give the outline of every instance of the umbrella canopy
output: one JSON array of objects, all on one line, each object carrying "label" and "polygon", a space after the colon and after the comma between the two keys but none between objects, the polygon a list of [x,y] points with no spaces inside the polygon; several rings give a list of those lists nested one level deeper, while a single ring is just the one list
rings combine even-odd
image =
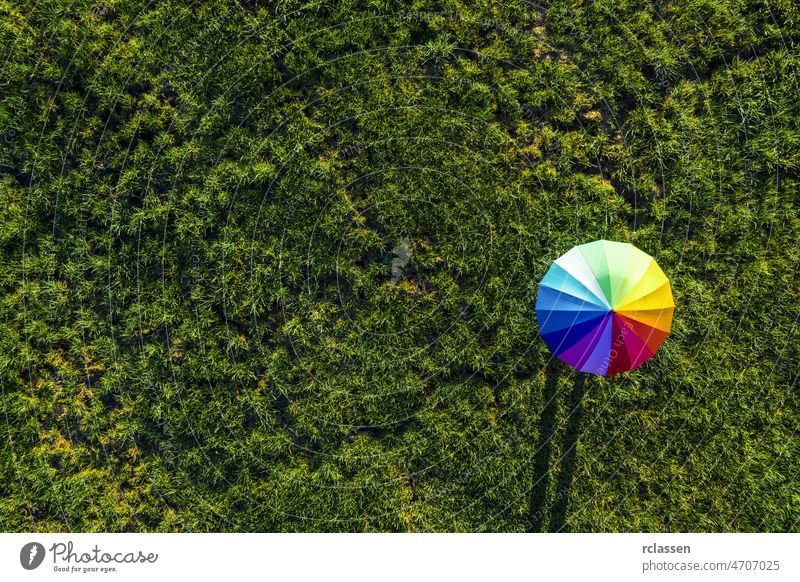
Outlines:
[{"label": "umbrella canopy", "polygon": [[673,316],[674,302],[669,282],[663,272],[652,257],[630,244],[601,240],[574,247],[555,261],[540,282],[535,309],[542,337],[548,346],[558,358],[579,371],[609,376],[635,368],[653,356],[669,333]]}]

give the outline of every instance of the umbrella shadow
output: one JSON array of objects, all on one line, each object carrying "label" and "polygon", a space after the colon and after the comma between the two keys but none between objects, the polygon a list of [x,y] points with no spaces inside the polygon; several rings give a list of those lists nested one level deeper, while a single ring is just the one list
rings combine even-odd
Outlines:
[{"label": "umbrella shadow", "polygon": [[566,429],[562,442],[562,448],[563,454],[560,471],[557,482],[556,492],[554,496],[549,524],[549,532],[560,532],[565,528],[570,495],[577,458],[577,447],[583,416],[583,401],[587,391],[587,374],[578,374],[575,380],[570,399],[570,410]]},{"label": "umbrella shadow", "polygon": [[557,361],[553,359],[547,363],[545,374],[546,376],[544,388],[544,404],[540,416],[540,422],[539,439],[535,450],[533,466],[534,471],[534,482],[530,498],[530,516],[528,528],[528,532],[541,532],[547,511],[547,493],[550,480],[550,472],[549,468],[552,452],[552,439],[554,438],[557,412],[557,388],[560,371],[560,367]]},{"label": "umbrella shadow", "polygon": [[551,470],[552,444],[557,432],[556,422],[558,411],[557,389],[561,367],[555,359],[547,364],[544,391],[544,404],[540,417],[540,425],[539,438],[534,456],[534,481],[530,498],[528,528],[528,532],[559,532],[565,528],[570,495],[577,458],[577,447],[583,415],[583,400],[588,389],[586,374],[576,374],[570,397],[567,425],[561,441],[562,456],[554,494],[548,500],[551,478]]}]

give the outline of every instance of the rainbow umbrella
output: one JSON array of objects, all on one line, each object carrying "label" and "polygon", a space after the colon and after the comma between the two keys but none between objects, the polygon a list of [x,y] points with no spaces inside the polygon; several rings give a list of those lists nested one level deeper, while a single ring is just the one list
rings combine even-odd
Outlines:
[{"label": "rainbow umbrella", "polygon": [[600,240],[574,247],[552,264],[540,283],[535,308],[541,335],[548,346],[559,359],[580,371],[609,376],[635,368],[653,356],[669,333],[673,316],[674,302],[668,279],[652,257],[630,244]]}]

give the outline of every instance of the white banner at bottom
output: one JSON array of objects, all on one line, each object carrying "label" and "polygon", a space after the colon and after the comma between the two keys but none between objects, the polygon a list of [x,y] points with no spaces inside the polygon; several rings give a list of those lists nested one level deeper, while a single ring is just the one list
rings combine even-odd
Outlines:
[{"label": "white banner at bottom", "polygon": [[378,580],[385,582],[558,579],[575,580],[707,580],[800,581],[800,534],[0,534],[0,580],[103,580],[108,582],[178,580],[200,577],[204,579],[315,580]]}]

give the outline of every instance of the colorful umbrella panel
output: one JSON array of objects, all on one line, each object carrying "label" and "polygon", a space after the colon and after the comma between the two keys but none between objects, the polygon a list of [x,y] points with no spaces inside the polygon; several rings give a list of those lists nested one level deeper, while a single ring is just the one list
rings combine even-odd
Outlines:
[{"label": "colorful umbrella panel", "polygon": [[669,333],[674,310],[674,302],[669,282],[653,258],[630,244],[601,240],[575,247],[554,262],[540,283],[535,309],[542,337],[555,356],[579,371],[610,376],[635,368],[653,356]]}]

